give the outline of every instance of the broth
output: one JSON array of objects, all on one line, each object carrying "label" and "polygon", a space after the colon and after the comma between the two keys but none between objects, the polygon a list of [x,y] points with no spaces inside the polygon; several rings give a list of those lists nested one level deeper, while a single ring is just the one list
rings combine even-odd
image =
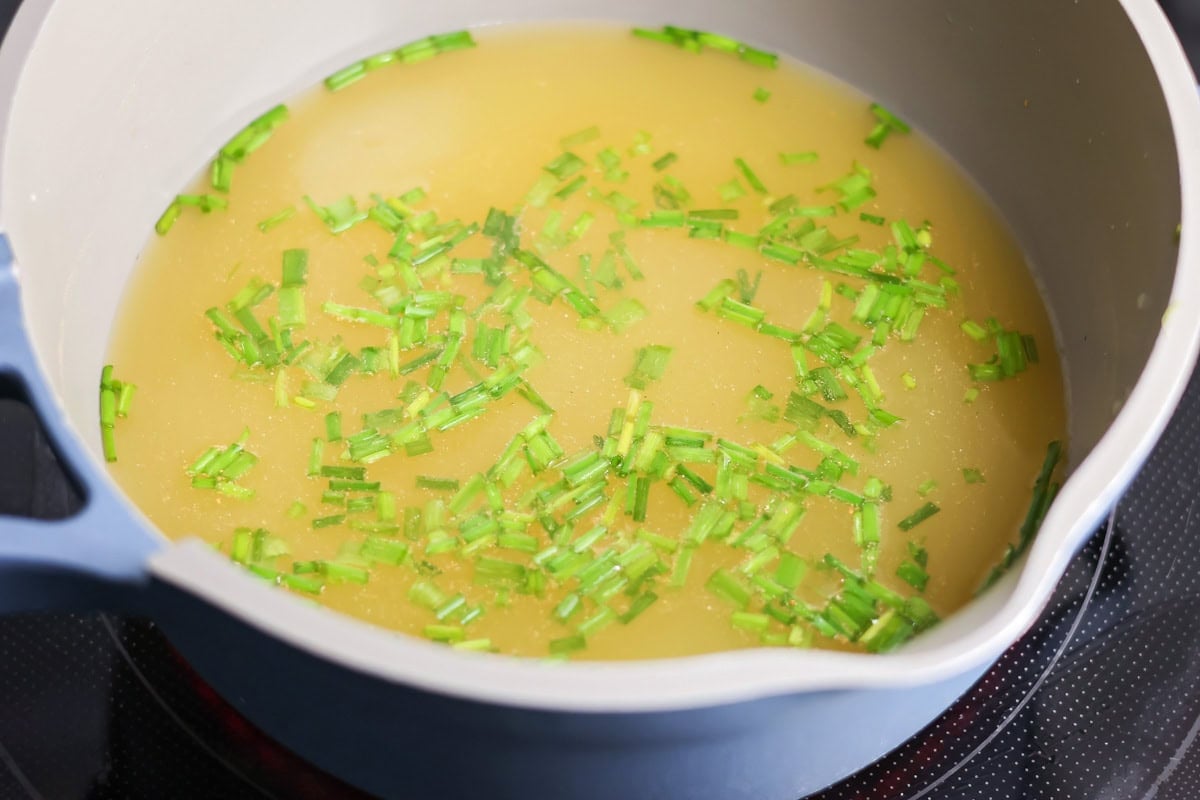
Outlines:
[{"label": "broth", "polygon": [[[299,568],[323,604],[386,627],[513,654],[601,659],[666,657],[769,644],[859,648],[828,600],[850,583],[825,555],[944,616],[967,601],[1017,538],[1048,443],[1065,434],[1063,388],[1048,315],[1018,248],[995,210],[948,158],[918,134],[893,132],[877,150],[863,141],[878,120],[857,92],[793,63],[770,69],[718,52],[695,54],[604,27],[489,29],[474,48],[379,69],[335,93],[321,88],[296,100],[266,143],[235,166],[226,210],[184,209],[170,231],[147,246],[118,314],[109,355],[118,375],[139,387],[132,412],[118,423],[115,479],[169,538],[198,536],[230,552],[237,527],[271,532],[257,567],[268,580]],[[528,265],[510,256],[502,266],[515,288],[535,286],[541,260],[593,298],[601,314],[583,314],[559,293],[549,305],[529,296],[518,314],[474,313],[495,290],[478,271],[498,239],[477,231],[445,254],[421,261],[437,244],[409,255],[426,291],[461,295],[466,337],[426,415],[497,369],[474,355],[480,322],[509,330],[510,355],[524,334],[544,355],[520,374],[555,412],[547,428],[565,454],[536,476],[528,466],[491,500],[513,513],[491,511],[484,491],[456,516],[429,503],[449,504],[472,475],[486,472],[541,410],[517,388],[485,403],[483,415],[429,435],[433,452],[412,456],[394,439],[378,461],[345,458],[346,439],[366,427],[361,415],[400,408],[399,416],[371,418],[385,439],[421,416],[402,412],[420,402],[436,361],[396,376],[388,347],[403,331],[377,324],[345,321],[321,309],[328,302],[389,313],[372,291],[406,284],[389,254],[397,235],[373,217],[336,234],[301,198],[326,206],[349,194],[363,211],[418,186],[428,195],[398,208],[410,228],[421,213],[482,225],[492,208],[514,213]],[[755,541],[753,528],[773,490],[746,477],[719,487],[714,464],[683,462],[698,481],[649,477],[644,521],[626,514],[626,480],[609,467],[610,523],[594,543],[579,542],[609,509],[608,496],[565,533],[522,516],[521,498],[541,483],[546,493],[530,515],[562,519],[578,506],[570,498],[547,512],[563,463],[604,446],[612,409],[627,406],[636,351],[655,344],[672,348],[660,379],[647,379],[637,400],[652,403],[651,432],[677,426],[713,433],[699,458],[712,458],[717,438],[769,446],[798,428],[774,415],[814,408],[789,398],[793,390],[837,414],[806,423],[817,440],[755,457],[754,475],[765,476],[768,459],[801,468],[806,490],[781,493],[806,509],[794,535]],[[896,220],[931,221],[932,245],[918,275],[949,308],[927,307],[913,342],[892,333],[866,363],[883,396],[871,401],[902,420],[871,419],[859,392],[840,376],[847,400],[830,399],[811,375],[824,362],[799,344],[808,377],[798,375],[791,342],[736,322],[737,305],[702,312],[695,304],[727,278],[768,323],[801,333],[826,291],[831,322],[863,339],[833,360],[859,353],[879,330],[851,318],[865,286],[880,284],[827,269],[839,255],[888,252]],[[238,364],[216,339],[205,309],[222,308],[253,278],[279,287],[282,252],[306,250],[305,323],[291,337],[325,346],[338,338],[360,367],[338,385],[315,367]],[[725,228],[754,235],[782,209],[789,225],[829,226],[827,241],[815,233],[800,264],[734,242],[688,236]],[[259,459],[232,487],[255,493],[250,500],[196,487],[188,468],[207,449],[236,441]],[[1015,378],[976,383],[966,368],[997,353],[986,319],[1035,339],[1041,357]],[[689,547],[686,530],[715,496],[747,487],[733,532]],[[868,167],[875,197],[847,211],[832,183],[855,173],[856,162]],[[401,364],[445,348],[451,310],[441,306],[427,324],[434,345],[403,348]],[[327,495],[331,480],[357,480],[357,469],[396,499],[395,523],[372,490]],[[321,463],[342,476],[308,477],[314,439],[327,440],[326,413],[341,414],[342,440],[321,445]],[[880,515],[878,546],[855,543],[855,516],[865,504]],[[666,228],[696,209],[736,209],[737,218]],[[602,319],[633,297],[645,307],[645,318],[615,327]],[[587,164],[559,181],[543,168],[566,149]],[[579,578],[610,550],[614,560],[585,597]],[[621,223],[613,190],[639,202],[631,216],[656,225]],[[928,559],[923,593],[896,575],[922,559]],[[253,308],[261,324],[278,311],[279,289]],[[939,510],[905,531],[897,525],[930,502]],[[805,573],[793,592],[768,603],[801,563]],[[694,553],[683,586],[671,585],[683,551]],[[364,374],[362,348],[379,348],[375,374]],[[758,193],[733,159],[742,158],[768,192]],[[290,206],[297,211],[263,232],[258,224]],[[566,234],[586,211],[595,219],[577,238]],[[573,577],[561,557],[577,549],[582,565]],[[859,240],[816,257],[826,242],[854,236]],[[963,333],[964,319],[980,323],[984,342]],[[650,553],[664,573],[637,576]],[[568,194],[537,206],[530,190]],[[599,131],[561,147],[560,139],[593,126]],[[639,603],[651,603],[628,623],[618,618]],[[362,554],[360,544],[369,534],[379,549]],[[468,542],[475,524],[496,529]],[[953,286],[931,256],[954,269]],[[210,192],[207,175],[188,191]],[[630,274],[622,246],[644,278]],[[812,448],[835,446],[829,459]]]}]

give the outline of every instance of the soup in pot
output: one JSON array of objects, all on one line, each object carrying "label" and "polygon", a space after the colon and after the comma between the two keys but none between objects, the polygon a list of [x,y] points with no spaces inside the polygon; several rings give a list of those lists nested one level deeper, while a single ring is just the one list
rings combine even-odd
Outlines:
[{"label": "soup in pot", "polygon": [[119,309],[101,392],[103,434],[114,478],[168,537],[200,537],[268,581],[375,624],[463,649],[589,660],[666,657],[759,646],[891,649],[965,603],[1027,545],[1050,501],[1065,428],[1063,389],[1050,319],[1019,247],[988,200],[946,155],[893,113],[825,75],[725,37],[685,30],[634,31],[588,26],[502,28],[432,37],[354,64],[242,130],[161,217]]}]

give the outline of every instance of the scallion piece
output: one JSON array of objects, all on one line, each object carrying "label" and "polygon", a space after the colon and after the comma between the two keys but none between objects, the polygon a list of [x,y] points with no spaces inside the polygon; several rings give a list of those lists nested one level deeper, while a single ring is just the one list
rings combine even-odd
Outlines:
[{"label": "scallion piece", "polygon": [[264,234],[273,228],[277,227],[296,215],[296,206],[290,205],[284,209],[275,213],[258,223],[258,229]]},{"label": "scallion piece", "polygon": [[686,223],[686,215],[684,211],[678,210],[654,210],[642,219],[640,223],[642,227],[666,228],[674,228],[683,227]]},{"label": "scallion piece", "polygon": [[906,560],[899,565],[896,571],[896,575],[915,589],[920,592],[924,591],[930,577],[923,567],[914,561],[910,560]]},{"label": "scallion piece", "polygon": [[776,54],[754,48],[747,45],[740,45],[738,52],[739,58],[744,61],[759,66],[773,69],[777,67],[778,63],[778,57]]},{"label": "scallion piece", "polygon": [[465,637],[464,632],[460,626],[452,625],[430,624],[422,629],[423,635],[427,638],[433,641],[447,643],[454,643],[462,641]]},{"label": "scallion piece", "polygon": [[635,298],[629,297],[620,301],[615,307],[605,314],[605,319],[615,332],[621,333],[646,317],[648,312],[645,306]]},{"label": "scallion piece", "polygon": [[565,150],[569,150],[574,147],[592,142],[599,138],[601,134],[599,127],[594,125],[565,136],[560,141],[560,146]]},{"label": "scallion piece", "polygon": [[644,391],[651,382],[661,379],[669,362],[673,349],[662,345],[648,345],[637,350],[633,367],[630,373],[626,375],[624,381],[627,386]]},{"label": "scallion piece", "polygon": [[479,652],[494,652],[495,648],[490,638],[475,638],[477,639],[463,640],[450,644],[455,650]]},{"label": "scallion piece", "polygon": [[740,611],[731,613],[730,621],[733,627],[753,633],[760,634],[766,630],[770,623],[770,617],[766,614]]},{"label": "scallion piece", "polygon": [[365,77],[367,71],[365,62],[360,61],[346,66],[330,75],[324,80],[325,87],[331,91],[338,91]]},{"label": "scallion piece", "polygon": [[658,595],[653,592],[649,591],[636,597],[630,604],[626,612],[621,615],[619,619],[622,624],[628,624],[649,609],[658,599]]},{"label": "scallion piece", "polygon": [[760,194],[767,194],[767,189],[758,176],[752,169],[745,160],[739,157],[734,159],[734,164],[750,186],[754,191]]},{"label": "scallion piece", "polygon": [[800,584],[807,570],[807,564],[803,559],[789,552],[783,552],[776,568],[775,578],[778,583],[790,591],[794,591]]},{"label": "scallion piece", "polygon": [[636,37],[673,45],[682,49],[698,53],[706,47],[734,55],[749,63],[768,68],[776,68],[778,61],[778,55],[761,50],[728,37],[708,32],[688,29],[668,25],[659,30],[635,28],[631,31]]},{"label": "scallion piece", "polygon": [[460,488],[460,481],[452,478],[440,478],[423,475],[416,476],[416,484],[417,488],[434,490],[435,491],[453,491],[457,492]]},{"label": "scallion piece", "polygon": [[971,320],[966,320],[961,323],[961,328],[964,333],[972,339],[978,342],[985,341],[988,337],[988,332],[984,327]]},{"label": "scallion piece", "polygon": [[740,182],[735,178],[719,186],[718,191],[720,198],[723,202],[730,202],[745,196],[747,192]]},{"label": "scallion piece", "polygon": [[213,188],[219,191],[227,193],[231,189],[232,173],[234,163],[232,159],[225,156],[218,155],[212,164],[210,181]]},{"label": "scallion piece", "polygon": [[584,636],[580,634],[574,634],[569,636],[557,639],[551,640],[548,645],[549,652],[553,655],[564,655],[581,650],[586,649],[586,640]]},{"label": "scallion piece", "polygon": [[603,606],[591,617],[581,623],[577,629],[580,634],[586,637],[592,637],[603,628],[615,621],[619,619],[618,615],[610,608]]},{"label": "scallion piece", "polygon": [[114,431],[115,422],[118,415],[118,399],[119,383],[112,378],[113,370],[112,365],[105,365],[101,373],[99,397],[99,413],[101,429],[102,450],[106,461],[111,463],[117,461]]},{"label": "scallion piece", "polygon": [[319,578],[306,575],[289,574],[285,573],[280,576],[281,583],[289,588],[305,592],[311,594],[320,594],[324,587],[324,582]]},{"label": "scallion piece", "polygon": [[[320,572],[333,581],[366,584],[369,579],[369,570],[360,565],[335,561],[320,561]],[[315,519],[313,526],[318,527]]]},{"label": "scallion piece", "polygon": [[[1020,529],[1020,536],[1018,544],[1009,546],[1000,564],[992,569],[980,589],[981,591],[996,582],[1028,547],[1041,524],[1057,492],[1058,486],[1050,481],[1062,455],[1062,443],[1057,441],[1048,443],[1046,455],[1034,484],[1031,500]],[[918,560],[917,553],[913,553],[914,560]]]},{"label": "scallion piece", "polygon": [[706,588],[714,594],[741,609],[745,608],[749,602],[751,596],[749,591],[731,574],[723,570],[717,570],[710,577],[706,584]]},{"label": "scallion piece", "polygon": [[662,171],[666,169],[678,160],[678,155],[673,152],[668,152],[651,163],[652,168],[658,171]]},{"label": "scallion piece", "polygon": [[911,514],[903,519],[898,523],[898,527],[903,531],[908,531],[938,513],[940,509],[937,505],[931,502],[927,502]]},{"label": "scallion piece", "polygon": [[443,34],[436,34],[430,37],[431,44],[439,54],[450,52],[457,50],[473,48],[476,44],[470,32],[467,29]]},{"label": "scallion piece", "polygon": [[887,109],[878,103],[871,103],[870,110],[878,122],[864,142],[869,146],[876,149],[880,149],[884,141],[893,133],[909,133],[911,129],[909,125],[897,117]]},{"label": "scallion piece", "polygon": [[818,160],[818,153],[810,151],[802,151],[798,152],[783,152],[779,153],[780,162],[784,165],[809,164],[814,163]]},{"label": "scallion piece", "polygon": [[984,483],[985,479],[983,474],[980,470],[973,468],[963,468],[962,472],[965,482],[969,484],[977,484]]},{"label": "scallion piece", "polygon": [[116,409],[116,416],[119,418],[127,418],[131,407],[134,394],[137,388],[134,384],[122,381],[117,392]]},{"label": "scallion piece", "polygon": [[182,205],[177,199],[167,206],[154,225],[156,233],[160,236],[166,235],[179,217],[182,210]]},{"label": "scallion piece", "polygon": [[568,151],[561,154],[546,164],[543,169],[559,180],[565,180],[581,170],[586,166],[586,162],[574,154]]},{"label": "scallion piece", "polygon": [[648,504],[649,493],[651,482],[648,477],[639,475],[634,482],[634,504],[632,512],[633,521],[640,522],[645,521]]},{"label": "scallion piece", "polygon": [[578,175],[555,192],[554,196],[561,200],[565,200],[574,194],[587,183],[586,177],[582,175]]}]

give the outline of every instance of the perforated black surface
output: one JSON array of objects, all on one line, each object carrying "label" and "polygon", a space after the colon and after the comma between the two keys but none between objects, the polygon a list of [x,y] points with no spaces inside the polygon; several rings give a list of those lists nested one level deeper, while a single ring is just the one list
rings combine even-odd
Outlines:
[{"label": "perforated black surface", "polygon": [[[873,799],[1004,800],[1008,798],[1193,800],[1200,797],[1200,541],[1200,380],[1194,376],[1187,396],[1154,454],[1111,518],[1073,560],[1048,609],[1031,632],[1001,658],[994,668],[941,718],[888,757],[817,796],[823,800]],[[0,800],[188,798],[355,798],[360,794],[296,759],[237,716],[182,664],[151,623],[99,615],[28,615],[0,619]],[[0,512],[59,517],[74,501],[25,408],[0,396]],[[1162,0],[1184,30],[1196,32],[1195,53],[1200,51],[1200,7],[1195,0]],[[0,24],[6,23],[17,2],[0,0]]]}]

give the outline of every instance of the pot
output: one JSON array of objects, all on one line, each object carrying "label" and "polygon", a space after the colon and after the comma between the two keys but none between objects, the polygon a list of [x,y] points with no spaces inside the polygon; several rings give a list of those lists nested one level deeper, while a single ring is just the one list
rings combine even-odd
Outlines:
[{"label": "pot", "polygon": [[[901,743],[947,707],[1034,620],[1071,557],[1126,486],[1161,431],[1191,373],[1200,328],[1200,107],[1182,50],[1153,0],[910,0],[904,4],[797,0],[673,3],[662,0],[451,0],[433,5],[364,0],[348,3],[212,0],[203,4],[26,0],[0,52],[0,392],[30,400],[86,501],[77,516],[54,522],[0,520],[0,611],[74,605],[151,615],[205,678],[251,720],[313,763],[377,794],[398,797],[638,797],[790,800],[844,776]],[[885,656],[764,649],[660,661],[556,665],[462,652],[372,628],[261,584],[198,542],[168,542],[128,503],[104,472],[99,446],[96,383],[118,298],[155,219],[177,191],[228,137],[260,112],[355,59],[433,33],[506,21],[582,18],[712,29],[798,58],[851,83],[921,127],[969,172],[996,203],[1028,254],[1056,323],[1069,389],[1071,472],[1029,553],[1009,574],[965,609],[894,653]]]}]

